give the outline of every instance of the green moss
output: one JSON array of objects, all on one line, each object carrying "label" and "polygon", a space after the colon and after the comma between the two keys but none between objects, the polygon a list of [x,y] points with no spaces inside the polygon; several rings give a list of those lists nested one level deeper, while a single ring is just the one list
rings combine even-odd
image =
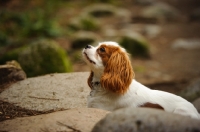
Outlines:
[{"label": "green moss", "polygon": [[68,28],[73,31],[83,30],[90,31],[94,31],[99,29],[99,25],[97,21],[93,18],[88,16],[86,16],[81,18],[75,19],[68,25]]},{"label": "green moss", "polygon": [[125,36],[123,37],[122,38],[119,43],[130,53],[134,56],[143,57],[147,57],[151,56],[149,54],[149,46],[148,46],[146,41],[145,40],[132,37]]},{"label": "green moss", "polygon": [[36,76],[45,74],[58,72],[59,73],[65,72],[69,72],[72,70],[70,61],[66,55],[65,51],[55,42],[50,40],[41,40],[36,42],[31,45],[19,55],[19,62],[26,73],[28,77]]}]

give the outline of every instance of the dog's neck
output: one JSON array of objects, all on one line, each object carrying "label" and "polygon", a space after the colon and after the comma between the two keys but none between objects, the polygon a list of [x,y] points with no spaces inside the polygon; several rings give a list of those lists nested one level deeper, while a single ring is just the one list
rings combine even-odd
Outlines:
[{"label": "dog's neck", "polygon": [[94,74],[92,80],[93,83],[97,82],[101,82],[100,81],[102,74],[101,73],[97,73],[93,72]]},{"label": "dog's neck", "polygon": [[95,81],[101,82],[100,81],[100,80],[103,74],[104,70],[105,69],[98,70],[100,69],[96,70],[94,70],[96,69],[92,70],[93,74],[92,82]]}]

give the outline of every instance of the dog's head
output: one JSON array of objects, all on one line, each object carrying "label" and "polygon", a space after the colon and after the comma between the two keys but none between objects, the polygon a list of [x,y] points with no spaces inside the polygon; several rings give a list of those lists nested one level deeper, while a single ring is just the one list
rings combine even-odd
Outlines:
[{"label": "dog's head", "polygon": [[91,69],[91,72],[88,83],[91,88],[91,84],[90,84],[92,76],[96,74],[96,75],[100,76],[100,83],[102,87],[113,92],[122,94],[126,92],[132,80],[134,75],[130,61],[127,53],[125,49],[121,47],[115,42],[102,42],[96,47],[90,46],[92,45],[87,45],[83,50],[83,57],[85,61]]}]

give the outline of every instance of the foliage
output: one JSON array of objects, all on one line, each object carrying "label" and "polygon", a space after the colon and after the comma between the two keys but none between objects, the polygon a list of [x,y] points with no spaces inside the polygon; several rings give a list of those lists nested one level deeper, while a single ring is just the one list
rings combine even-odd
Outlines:
[{"label": "foliage", "polygon": [[[21,1],[19,6],[20,8],[21,5],[24,9],[16,11],[14,10],[10,10],[6,8],[0,10],[0,18],[1,16],[0,23],[0,44],[1,46],[5,46],[11,44],[15,44],[19,42],[22,43],[33,38],[45,38],[43,37],[50,38],[59,36],[63,34],[62,29],[59,24],[56,20],[56,18],[51,16],[53,15],[55,10],[60,6],[61,2],[50,0],[47,2],[43,1],[45,0],[39,1],[35,0],[37,1]],[[29,7],[23,7],[24,3],[25,4]],[[36,6],[33,5],[36,4]]]}]

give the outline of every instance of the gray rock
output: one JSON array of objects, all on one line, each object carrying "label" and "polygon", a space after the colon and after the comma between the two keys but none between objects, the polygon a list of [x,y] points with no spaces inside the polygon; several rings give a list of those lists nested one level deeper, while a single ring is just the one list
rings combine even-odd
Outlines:
[{"label": "gray rock", "polygon": [[[93,4],[87,7],[82,11],[81,16],[86,16],[88,15],[96,18],[113,17],[120,21],[119,25],[120,24],[123,24],[131,21],[131,14],[132,14],[129,10],[122,8],[117,7],[110,4],[103,4],[97,3],[99,4]],[[99,18],[98,20],[100,20]]]},{"label": "gray rock", "polygon": [[189,85],[187,88],[179,93],[180,96],[191,102],[200,97],[200,79],[197,79],[190,84]]},{"label": "gray rock", "polygon": [[172,44],[172,49],[187,49],[185,50],[199,49],[200,47],[200,39],[179,39],[175,40]]},{"label": "gray rock", "polygon": [[200,97],[194,101],[193,104],[199,113],[200,113]]},{"label": "gray rock", "polygon": [[158,2],[158,3],[152,5],[147,7],[141,12],[141,16],[145,18],[153,18],[159,21],[163,21],[176,20],[180,17],[179,12],[178,10],[171,6],[165,3]]},{"label": "gray rock", "polygon": [[195,132],[193,131],[198,132],[200,131],[200,121],[198,120],[192,119],[188,117],[179,115],[177,114],[173,114],[158,110],[153,109],[141,108],[127,108],[125,109],[121,109],[107,115],[106,117],[96,124],[92,131],[93,132],[144,132]]},{"label": "gray rock", "polygon": [[8,120],[0,123],[0,130],[1,132],[5,131],[14,132],[60,132],[67,132],[71,131],[76,132],[87,132],[91,131],[91,130],[95,124],[97,122],[104,117],[108,112],[102,110],[96,109],[82,108],[78,108],[80,109],[72,109],[64,111],[56,112],[48,114],[36,116],[20,118],[17,118],[12,120]]},{"label": "gray rock", "polygon": [[158,36],[161,32],[161,27],[157,25],[146,25],[143,32],[146,36],[150,38],[154,38]]},{"label": "gray rock", "polygon": [[43,111],[62,109],[77,108],[83,107],[87,107],[87,101],[86,99],[90,91],[90,89],[87,84],[87,79],[89,75],[90,74],[86,72],[80,73],[82,72],[78,73],[54,74],[32,78],[29,78],[25,80],[16,83],[11,86],[0,94],[0,100],[6,101],[10,103],[14,103],[16,106],[20,106],[20,107],[32,110]]}]

